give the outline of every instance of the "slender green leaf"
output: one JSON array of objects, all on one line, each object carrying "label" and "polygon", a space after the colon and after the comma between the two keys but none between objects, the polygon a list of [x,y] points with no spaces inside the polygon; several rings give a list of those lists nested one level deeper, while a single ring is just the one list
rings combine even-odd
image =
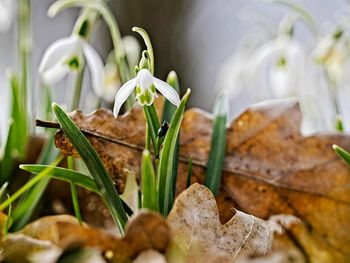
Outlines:
[{"label": "slender green leaf", "polygon": [[[12,203],[10,203],[9,206],[7,214],[7,217],[5,225],[3,231],[3,236],[6,238],[8,231],[12,222],[11,215],[12,217]],[[10,197],[7,193],[7,198],[10,199]]]},{"label": "slender green leaf", "polygon": [[12,152],[14,148],[14,142],[16,138],[16,134],[13,132],[15,128],[14,129],[14,124],[13,119],[9,125],[9,129],[7,138],[3,154],[1,161],[0,172],[0,183],[3,184],[9,181],[14,167],[14,159],[12,155]]},{"label": "slender green leaf", "polygon": [[343,121],[341,117],[341,116],[338,115],[336,118],[336,130],[339,132],[343,133],[344,131]]},{"label": "slender green leaf", "polygon": [[[19,167],[26,171],[30,172],[34,174],[38,174],[45,170],[45,169],[49,167],[53,170],[47,175],[52,178],[69,182],[82,187],[99,195],[102,196],[102,195],[97,186],[93,178],[88,175],[64,168],[60,167],[54,167],[46,165],[37,165],[23,164]],[[122,200],[123,206],[127,214],[131,216],[133,213],[132,209]]]},{"label": "slender green leaf", "polygon": [[226,119],[228,109],[227,94],[223,93],[219,95],[219,96],[215,104],[214,109],[214,114],[215,116],[213,124],[213,129],[211,143],[211,148],[207,165],[207,170],[205,179],[204,184],[212,191],[214,195],[217,195],[220,186],[221,180],[221,176],[224,163],[225,156],[226,140]]},{"label": "slender green leaf", "polygon": [[[47,175],[49,176],[56,179],[67,181],[83,187],[87,189],[100,195],[101,195],[96,184],[92,178],[84,174],[69,169],[58,167],[51,167],[51,172]],[[23,164],[18,167],[23,170],[36,174],[40,173],[49,166],[47,165],[37,165]]]},{"label": "slender green leaf", "polygon": [[[176,183],[178,171],[179,146],[180,139],[180,135],[179,133],[177,140],[174,152],[174,159],[172,172],[173,182],[173,193],[175,196],[176,187]],[[171,120],[176,110],[176,106],[171,103],[167,100],[164,101],[163,112],[162,121],[165,122],[163,121],[170,123]],[[175,71],[171,71],[168,75],[167,79],[167,83],[173,87],[176,91],[179,95],[180,93],[180,89],[178,79],[176,74]]]},{"label": "slender green leaf", "polygon": [[333,149],[338,155],[339,156],[349,165],[350,165],[350,153],[349,153],[342,148],[336,145],[332,145]]},{"label": "slender green leaf", "polygon": [[[176,111],[176,106],[171,103],[167,100],[165,99],[164,101],[162,121],[166,121],[166,122],[170,123],[171,120],[175,111]],[[171,71],[168,75],[167,79],[167,83],[175,89],[178,94],[180,94],[180,89],[178,80],[177,75],[175,72],[176,71]]]},{"label": "slender green leaf", "polygon": [[13,145],[14,148],[12,154],[14,154],[14,157],[24,157],[25,149],[27,141],[27,112],[22,102],[21,95],[21,91],[18,76],[14,74],[10,75],[12,102],[11,105],[11,117],[14,122],[13,130],[11,132],[16,139],[14,140]]},{"label": "slender green leaf", "polygon": [[142,207],[156,211],[159,211],[157,196],[156,178],[151,158],[150,153],[148,150],[144,150],[143,154],[142,163],[141,173],[142,193]]},{"label": "slender green leaf", "polygon": [[1,186],[0,191],[0,201],[2,198],[3,197],[8,185],[8,182],[6,182]]},{"label": "slender green leaf", "polygon": [[173,183],[174,181],[172,177],[173,162],[175,161],[174,156],[176,144],[185,108],[188,98],[190,94],[190,90],[188,89],[175,113],[173,117],[168,131],[165,137],[162,150],[160,155],[160,159],[158,169],[158,186],[159,205],[161,213],[165,216],[167,216],[173,204],[174,195],[173,194]]},{"label": "slender green leaf", "polygon": [[160,127],[159,119],[158,118],[154,105],[149,105],[151,106],[144,106],[143,108],[145,117],[147,122],[148,128],[148,133],[151,139],[154,149],[155,154],[157,155],[158,151],[157,137],[158,131]]},{"label": "slender green leaf", "polygon": [[63,131],[69,139],[74,147],[76,149],[88,168],[106,203],[109,209],[112,216],[120,229],[121,233],[124,233],[124,228],[127,221],[127,217],[120,198],[115,188],[111,179],[105,169],[103,165],[101,160],[95,150],[80,130],[70,118],[58,105],[54,103],[52,107],[55,114],[61,126]]},{"label": "slender green leaf", "polygon": [[[79,206],[79,202],[77,192],[76,186],[74,183],[70,183],[71,193],[71,197],[73,205],[75,215],[77,219],[80,224],[82,223],[82,219]],[[67,163],[68,169],[73,170],[74,170],[74,160],[72,156],[68,156],[67,159]]]},{"label": "slender green leaf", "polygon": [[193,173],[192,166],[192,158],[189,158],[188,163],[188,171],[186,183],[186,188],[190,187],[191,183],[192,173]]}]

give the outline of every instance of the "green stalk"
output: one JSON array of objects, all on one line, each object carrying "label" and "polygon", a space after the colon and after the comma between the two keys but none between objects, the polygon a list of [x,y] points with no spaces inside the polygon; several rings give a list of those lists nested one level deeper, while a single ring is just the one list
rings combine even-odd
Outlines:
[{"label": "green stalk", "polygon": [[125,225],[127,221],[127,217],[120,198],[116,190],[112,181],[104,167],[100,158],[95,150],[87,139],[80,130],[70,118],[55,102],[52,107],[57,119],[60,124],[63,131],[79,154],[90,172],[104,199],[114,220],[118,226],[121,233],[123,234]]},{"label": "green stalk", "polygon": [[77,73],[74,86],[74,91],[72,100],[71,109],[72,110],[78,109],[81,95],[82,86],[84,75],[84,67]]},{"label": "green stalk", "polygon": [[165,137],[162,150],[160,154],[160,157],[158,169],[158,182],[157,187],[159,199],[159,205],[160,211],[166,218],[173,204],[174,197],[173,190],[173,185],[174,181],[172,176],[172,172],[175,152],[176,143],[178,136],[185,108],[188,98],[190,94],[189,88],[186,93],[182,99],[179,106],[176,111],[173,117],[168,131]]},{"label": "green stalk", "polygon": [[146,130],[146,132],[151,140],[153,145],[155,155],[157,156],[159,152],[157,140],[158,132],[160,125],[159,120],[157,115],[156,110],[153,104],[149,106],[144,106],[143,109],[147,125],[148,133]]},{"label": "green stalk", "polygon": [[228,108],[227,95],[223,92],[218,98],[215,104],[214,109],[214,113],[215,117],[214,119],[212,137],[211,144],[211,148],[207,165],[207,170],[205,179],[204,184],[212,191],[214,195],[217,195],[220,186],[221,180],[222,171],[224,163],[225,156],[226,140],[226,119]]},{"label": "green stalk", "polygon": [[[77,219],[80,224],[82,223],[82,219],[79,206],[79,202],[77,192],[76,185],[73,183],[70,184],[72,202],[73,204],[74,212]],[[68,169],[73,170],[74,170],[74,161],[73,157],[69,156],[67,158],[67,165]]]},{"label": "green stalk", "polygon": [[148,150],[144,150],[142,157],[141,177],[142,191],[142,207],[145,208],[156,211],[159,211],[158,201],[157,198],[156,179],[150,153]]},{"label": "green stalk", "polygon": [[28,66],[30,54],[31,47],[30,28],[30,15],[31,17],[30,0],[19,0],[18,9],[18,19],[19,17],[18,24],[18,44],[20,60],[21,72],[21,84],[20,82],[21,90],[21,101],[23,106],[25,110],[28,110],[28,104],[27,106],[28,98]]}]

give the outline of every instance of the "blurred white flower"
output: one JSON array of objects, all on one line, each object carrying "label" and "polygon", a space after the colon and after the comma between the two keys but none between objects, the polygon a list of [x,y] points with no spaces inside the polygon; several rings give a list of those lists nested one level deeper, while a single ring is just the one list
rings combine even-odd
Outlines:
[{"label": "blurred white flower", "polygon": [[118,69],[115,63],[111,62],[107,62],[105,66],[103,68],[103,84],[101,85],[103,88],[101,99],[102,97],[106,102],[111,103],[113,102],[116,94],[118,90],[121,86],[121,82],[119,74]]},{"label": "blurred white flower", "polygon": [[331,34],[324,37],[319,41],[314,51],[314,57],[316,62],[324,66],[331,80],[335,82],[339,82],[343,78],[344,74],[345,63],[346,63],[348,59],[350,54],[349,50],[350,46],[349,40],[344,36],[342,31],[337,30],[334,34]]},{"label": "blurred white flower", "polygon": [[138,64],[141,50],[139,43],[135,37],[131,36],[124,36],[122,39],[122,44],[130,67],[134,68],[133,67]]},{"label": "blurred white flower", "polygon": [[86,59],[89,68],[91,73],[93,89],[97,96],[102,97],[104,96],[104,92],[103,84],[105,79],[103,62],[97,51],[82,38],[73,34],[72,36],[55,41],[46,51],[40,63],[39,70],[43,83],[51,86],[54,85],[61,80],[68,74],[72,72],[78,72],[82,69]]},{"label": "blurred white flower", "polygon": [[137,76],[127,82],[120,88],[115,97],[114,111],[114,115],[116,118],[118,114],[122,105],[127,99],[136,87],[136,97],[138,101],[141,106],[147,105],[148,106],[152,104],[157,94],[156,89],[167,99],[174,105],[178,106],[180,102],[179,96],[175,90],[175,89],[165,82],[159,79],[154,77],[149,70],[145,69],[141,69],[137,74]]},{"label": "blurred white flower", "polygon": [[0,32],[3,33],[7,32],[10,28],[14,20],[15,12],[15,1],[13,0],[0,0]]},{"label": "blurred white flower", "polygon": [[[96,94],[108,103],[112,103],[118,90],[121,86],[121,81],[119,73],[118,68],[115,62],[115,57],[114,50],[112,50],[107,57],[107,61],[105,65],[102,69],[103,83],[100,84],[100,87],[102,87],[101,94]],[[131,36],[126,36],[122,38],[122,43],[130,68],[133,69],[138,63],[139,58],[140,54],[140,46],[138,42],[135,37]]]}]

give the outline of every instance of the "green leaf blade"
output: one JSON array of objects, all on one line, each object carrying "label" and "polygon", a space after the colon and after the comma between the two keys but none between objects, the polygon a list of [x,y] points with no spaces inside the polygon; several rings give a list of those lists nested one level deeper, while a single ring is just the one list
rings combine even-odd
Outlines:
[{"label": "green leaf blade", "polygon": [[168,131],[165,137],[162,151],[161,151],[159,164],[158,171],[158,186],[159,202],[160,212],[165,216],[167,216],[172,206],[174,197],[173,190],[173,185],[174,181],[172,177],[172,173],[174,158],[174,154],[177,140],[185,108],[188,98],[190,94],[189,88],[186,93],[182,99],[179,106],[176,111],[173,117]]},{"label": "green leaf blade", "polygon": [[142,207],[145,208],[156,211],[159,211],[159,208],[157,196],[156,179],[154,170],[151,158],[150,153],[148,150],[144,150],[142,158],[141,176],[142,190]]},{"label": "green leaf blade", "polygon": [[222,171],[224,163],[225,156],[226,142],[226,119],[228,107],[227,97],[224,93],[219,96],[217,101],[214,107],[214,114],[215,116],[213,124],[213,131],[212,135],[211,148],[207,165],[207,170],[204,185],[208,187],[212,191],[214,195],[217,195],[220,186],[221,180]]},{"label": "green leaf blade", "polygon": [[115,188],[111,179],[105,169],[98,155],[95,150],[87,139],[80,130],[70,118],[58,105],[54,103],[52,107],[55,114],[61,126],[63,131],[67,136],[85,163],[101,193],[104,198],[113,218],[117,224],[121,232],[123,233],[125,225],[127,221],[127,217],[120,198]]}]

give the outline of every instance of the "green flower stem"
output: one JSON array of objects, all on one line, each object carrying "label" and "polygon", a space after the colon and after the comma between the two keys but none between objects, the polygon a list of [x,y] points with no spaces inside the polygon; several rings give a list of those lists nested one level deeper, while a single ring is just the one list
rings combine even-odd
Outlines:
[{"label": "green flower stem", "polygon": [[30,7],[30,0],[19,0],[18,7],[18,40],[19,56],[21,71],[21,80],[20,84],[21,88],[21,102],[25,110],[28,110],[28,68],[31,48],[30,23],[31,10]]},{"label": "green flower stem", "polygon": [[154,55],[153,48],[151,43],[150,38],[147,32],[143,29],[139,27],[134,27],[131,29],[135,32],[139,33],[142,37],[144,41],[147,48],[148,56],[149,54],[150,67],[149,69],[153,76],[154,74]]},{"label": "green flower stem", "polygon": [[[77,219],[80,224],[82,223],[82,219],[79,206],[79,202],[77,192],[76,186],[74,183],[70,183],[71,195],[74,211],[75,215]],[[74,170],[74,161],[73,157],[69,156],[67,158],[67,165],[68,169],[73,170]]]},{"label": "green flower stem", "polygon": [[[47,176],[50,172],[52,168],[49,167],[33,178],[20,188],[9,198],[1,204],[0,205],[0,211],[2,211],[6,208],[12,203],[16,200],[24,193],[32,187],[43,178]],[[62,161],[63,157],[61,156],[60,155],[51,165],[52,167],[56,166]]]},{"label": "green flower stem", "polygon": [[71,108],[69,109],[73,110],[77,109],[79,106],[79,105],[81,94],[82,87],[84,75],[84,67],[76,74],[75,78],[74,91],[72,99]]}]

